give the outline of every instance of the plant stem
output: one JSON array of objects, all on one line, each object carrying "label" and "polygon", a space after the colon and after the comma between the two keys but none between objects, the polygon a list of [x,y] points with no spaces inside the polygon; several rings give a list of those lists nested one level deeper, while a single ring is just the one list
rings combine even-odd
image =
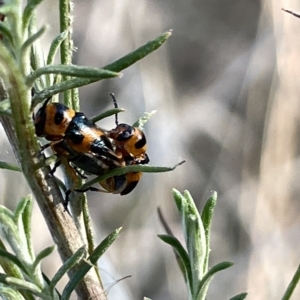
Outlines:
[{"label": "plant stem", "polygon": [[286,300],[290,299],[290,298],[298,283],[300,279],[300,264],[299,264],[297,269],[289,285],[282,298],[282,300]]},{"label": "plant stem", "polygon": [[[61,64],[66,65],[71,65],[72,63],[73,40],[72,39],[72,27],[71,25],[72,21],[71,12],[72,2],[69,0],[59,0],[60,20],[60,32],[67,32],[66,38],[62,41],[60,49],[61,49]],[[79,110],[79,103],[78,90],[77,89],[73,90],[68,90],[64,92],[64,104],[76,110]],[[72,77],[66,75],[62,77],[63,81],[70,80]]]},{"label": "plant stem", "polygon": [[[62,41],[60,49],[61,49],[61,64],[66,66],[72,64],[72,53],[73,49],[72,30],[71,22],[72,23],[71,9],[72,5],[71,0],[59,0],[60,20],[60,32],[66,32],[66,38]],[[76,291],[78,296],[82,295],[81,299],[97,299],[106,300],[106,293],[104,292],[100,276],[96,268],[92,268],[89,273],[85,276],[83,282],[87,285],[81,287],[76,287]],[[90,222],[86,222],[87,218],[83,218],[83,215],[88,215],[88,208],[86,204],[83,208],[84,213],[78,208],[80,203],[73,202],[71,208],[74,213],[74,223],[81,236],[88,244],[90,249],[91,244],[91,240],[93,240],[92,231]],[[64,91],[64,104],[72,108],[77,111],[80,109],[79,102],[78,89],[75,88]],[[64,82],[71,79],[71,76],[66,75],[62,77]],[[66,171],[66,180],[70,180],[70,174]],[[81,288],[87,287],[88,292]],[[80,225],[84,223],[84,227]],[[89,293],[90,297],[86,297]],[[89,280],[86,280],[87,276]]]}]

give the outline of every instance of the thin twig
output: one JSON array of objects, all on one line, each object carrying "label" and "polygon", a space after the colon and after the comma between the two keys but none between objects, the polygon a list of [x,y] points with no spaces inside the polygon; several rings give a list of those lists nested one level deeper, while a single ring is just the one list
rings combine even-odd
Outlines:
[{"label": "thin twig", "polygon": [[285,10],[287,9],[282,8],[282,10],[298,18],[300,18],[300,14],[294,12],[290,10]]}]

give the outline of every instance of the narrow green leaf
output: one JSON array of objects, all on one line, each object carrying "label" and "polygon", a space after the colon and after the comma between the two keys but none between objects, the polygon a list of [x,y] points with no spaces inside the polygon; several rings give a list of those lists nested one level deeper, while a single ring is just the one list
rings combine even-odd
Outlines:
[{"label": "narrow green leaf", "polygon": [[[32,292],[24,290],[21,290],[20,292],[26,300],[36,300],[36,298],[34,294]],[[48,299],[51,300],[53,299]]]},{"label": "narrow green leaf", "polygon": [[99,259],[111,245],[118,237],[122,228],[121,226],[120,228],[119,228],[115,230],[110,234],[97,246],[93,252],[88,258],[87,260],[93,265],[95,265]]},{"label": "narrow green leaf", "polygon": [[98,260],[101,256],[107,249],[115,240],[118,236],[121,229],[122,228],[119,228],[114,231],[101,242],[87,260],[91,263],[83,262],[82,267],[70,280],[69,282],[63,291],[62,295],[62,299],[69,299],[70,296],[73,291],[77,285]]},{"label": "narrow green leaf", "polygon": [[8,217],[5,213],[1,213],[1,211],[4,211],[2,207],[0,207],[0,227],[2,234],[8,242],[17,256],[21,261],[29,263],[32,259],[28,256],[28,252],[23,250],[27,248],[26,247],[23,242],[25,242],[20,238],[17,226],[13,220],[12,218]]},{"label": "narrow green leaf", "polygon": [[21,50],[22,50],[23,54],[27,51],[32,44],[44,34],[47,29],[47,26],[43,26],[42,28],[38,30],[35,34],[31,35],[24,43]]},{"label": "narrow green leaf", "polygon": [[[8,252],[7,252],[4,244],[0,238],[0,251],[3,251],[3,253],[5,252],[6,253],[2,256],[0,252],[0,264],[5,273],[9,276],[15,277],[18,278],[23,279],[23,275],[21,269],[23,266],[21,262],[19,266],[17,266],[18,260],[17,262],[14,260],[15,256],[11,259],[11,254]],[[5,254],[9,253],[8,254],[8,255]]]},{"label": "narrow green leaf", "polygon": [[191,265],[192,274],[193,280],[193,289],[192,287],[193,294],[196,289],[197,283],[202,279],[203,275],[203,269],[206,253],[206,243],[204,231],[202,223],[199,219],[192,214],[186,213],[184,220],[184,230],[186,238],[186,244]]},{"label": "narrow green leaf", "polygon": [[213,277],[210,277],[203,285],[201,289],[201,290],[200,294],[196,296],[195,294],[194,297],[196,297],[191,299],[195,299],[200,300],[205,300],[207,299],[207,295],[208,289]]},{"label": "narrow green leaf", "polygon": [[85,183],[81,188],[81,189],[85,189],[96,183],[98,183],[101,181],[114,176],[121,175],[131,172],[137,172],[154,173],[167,172],[172,171],[178,166],[185,162],[183,161],[173,166],[175,167],[160,167],[144,165],[132,165],[120,168],[117,168],[110,171],[106,173],[106,174],[93,179]]},{"label": "narrow green leaf", "polygon": [[197,299],[200,298],[200,293],[201,293],[203,288],[208,281],[211,280],[214,275],[218,272],[228,268],[232,266],[234,264],[231,262],[222,262],[215,265],[203,276],[202,280],[198,283],[197,288],[195,291],[195,298],[193,299]]},{"label": "narrow green leaf", "polygon": [[206,241],[206,247],[207,247],[206,251],[206,255],[204,265],[204,273],[206,273],[208,269],[208,265],[210,249],[210,229],[212,221],[213,212],[216,204],[217,202],[217,194],[218,193],[214,192],[212,194],[206,202],[206,203],[202,211],[201,216],[202,221],[205,233]]},{"label": "narrow green leaf", "polygon": [[61,33],[52,41],[49,52],[47,59],[47,65],[49,65],[53,64],[54,60],[54,59],[59,48],[61,44],[67,36],[68,31],[65,31]]},{"label": "narrow green leaf", "polygon": [[57,284],[64,275],[76,264],[82,259],[85,253],[85,246],[82,246],[66,261],[64,263],[59,269],[54,276],[49,285],[49,288],[52,293],[53,293]]},{"label": "narrow green leaf", "polygon": [[[4,249],[0,249],[0,255],[1,259],[6,259],[14,265],[18,267],[18,268],[24,272],[24,274],[27,274],[27,270],[19,259],[14,255],[10,253]],[[18,273],[19,275],[21,274],[19,273]]]},{"label": "narrow green leaf", "polygon": [[14,213],[14,217],[13,218],[15,223],[18,224],[20,219],[21,219],[22,222],[22,215],[24,211],[28,201],[31,201],[27,198],[25,197],[23,198],[19,201]]},{"label": "narrow green leaf", "polygon": [[[67,31],[63,31],[52,41],[48,55],[46,65],[53,65],[54,63],[55,57],[59,49],[61,44],[67,37],[68,33]],[[51,86],[55,83],[54,80],[54,75],[52,74],[48,74],[46,77],[47,82],[47,86]],[[56,80],[57,78],[59,76],[56,76]]]},{"label": "narrow green leaf", "polygon": [[213,213],[215,206],[217,202],[217,193],[215,192],[213,192],[206,202],[201,214],[201,217],[205,231],[206,235],[209,235],[210,225],[211,227]]},{"label": "narrow green leaf", "polygon": [[[89,210],[88,202],[87,199],[86,195],[83,194],[80,200],[80,204],[81,204],[80,208],[80,212],[82,211],[83,222],[84,226],[84,230],[86,233],[86,243],[88,255],[91,255],[96,247],[95,242],[91,217]],[[99,282],[101,282],[101,277],[98,269],[95,270],[99,279]],[[73,204],[72,209],[74,209],[74,205]]]},{"label": "narrow green leaf", "polygon": [[6,207],[2,205],[0,205],[0,217],[2,213],[3,214],[4,214],[11,219],[14,220],[14,213]]},{"label": "narrow green leaf", "polygon": [[175,189],[174,188],[172,192],[175,203],[180,214],[181,215],[182,215],[183,209],[183,205],[184,205],[186,201],[182,194],[177,190]]},{"label": "narrow green leaf", "polygon": [[10,1],[10,3],[2,5],[0,8],[0,13],[7,16],[9,15],[16,14],[16,5],[11,3]]},{"label": "narrow green leaf", "polygon": [[144,125],[151,119],[156,112],[156,110],[154,110],[150,112],[145,112],[143,116],[138,119],[132,126],[134,127],[138,127],[141,130],[143,130]]},{"label": "narrow green leaf", "polygon": [[[189,287],[192,287],[192,276],[191,267],[188,254],[177,238],[173,236],[167,235],[158,235],[159,238],[166,243],[172,246],[174,250],[178,255],[180,259],[179,267],[183,273],[184,278],[187,283]],[[183,266],[183,271],[182,269]]]},{"label": "narrow green leaf", "polygon": [[[171,230],[166,220],[165,219],[163,214],[159,206],[157,209],[157,210],[160,221],[162,224],[166,233],[170,236],[174,237],[174,235]],[[186,276],[185,266],[183,264],[179,255],[175,250],[173,247],[173,250],[177,264],[178,264],[182,274],[183,274],[186,283],[188,280]]]},{"label": "narrow green leaf", "polygon": [[242,293],[240,294],[239,294],[229,299],[230,300],[241,300],[245,299],[248,293]]},{"label": "narrow green leaf", "polygon": [[285,300],[289,300],[291,297],[295,289],[299,282],[300,276],[300,264],[299,264],[297,269],[295,273],[282,298],[280,299]]},{"label": "narrow green leaf", "polygon": [[30,21],[34,12],[34,11],[38,4],[42,2],[44,0],[29,0],[31,1],[26,1],[28,2],[24,10],[23,15],[23,31],[27,30]]},{"label": "narrow green leaf", "polygon": [[25,298],[19,292],[12,288],[1,284],[0,287],[0,296],[1,296],[3,300],[25,300]]},{"label": "narrow green leaf", "polygon": [[72,65],[48,65],[38,69],[28,76],[26,82],[28,86],[32,86],[35,80],[39,77],[45,74],[59,74],[77,77],[86,78],[90,78],[90,77],[101,79],[111,77],[115,77],[120,76],[120,73],[113,72],[108,70],[101,69],[89,67]]},{"label": "narrow green leaf", "polygon": [[61,295],[59,291],[54,287],[51,292],[49,287],[51,283],[50,279],[43,273],[42,274],[43,278],[46,284],[45,286],[48,286],[46,287],[47,291],[47,294],[50,294],[52,297],[52,299],[50,300],[54,299],[61,300]]},{"label": "narrow green leaf", "polygon": [[[31,45],[30,50],[30,58],[31,72],[35,71],[36,70],[45,65],[45,60],[43,47],[42,47],[40,38]],[[42,76],[37,79],[34,86],[36,91],[37,90],[41,90],[51,85],[46,82],[46,76]],[[31,19],[29,23],[28,32],[28,36],[31,36],[35,34],[37,30],[36,23],[36,17],[31,18]],[[25,58],[28,59],[28,57]]]},{"label": "narrow green leaf", "polygon": [[12,277],[7,276],[3,274],[0,274],[0,281],[7,284],[12,285],[19,289],[26,290],[28,290],[34,293],[34,294],[42,296],[42,299],[47,299],[44,297],[46,296],[42,294],[42,290],[36,285],[27,281],[20,279]]},{"label": "narrow green leaf", "polygon": [[105,118],[110,116],[115,115],[121,112],[124,112],[125,110],[121,108],[116,108],[109,110],[105,112],[95,116],[89,119],[92,120],[93,122],[97,122]]},{"label": "narrow green leaf", "polygon": [[193,199],[188,191],[184,191],[185,204],[183,206],[183,221],[182,219],[184,234],[185,238],[190,261],[193,279],[193,295],[196,290],[198,281],[202,279],[204,272],[204,265],[206,254],[206,248],[207,250],[205,234],[201,218],[198,211]]},{"label": "narrow green leaf", "polygon": [[13,171],[21,172],[21,170],[18,166],[5,162],[0,161],[0,169],[12,170]]},{"label": "narrow green leaf", "polygon": [[116,77],[120,74],[116,73],[112,73],[114,72],[108,73],[108,71],[105,75],[104,73],[102,78],[92,78],[94,79],[86,78],[75,78],[54,84],[54,85],[35,94],[33,98],[32,107],[34,107],[39,103],[44,100],[57,94],[71,89],[80,87],[104,79]]},{"label": "narrow green leaf", "polygon": [[[31,239],[31,223],[30,225],[31,220],[32,204],[32,200],[31,196],[29,196],[21,199],[18,204],[15,210],[14,217],[14,222],[17,226],[18,230],[18,234],[20,238],[27,247],[28,248],[24,249],[22,250],[25,251],[31,256],[31,260],[35,259],[34,258],[34,252]],[[29,210],[25,210],[27,206],[29,206]],[[24,220],[30,223],[24,224]],[[29,216],[23,216],[27,214],[28,214],[29,212]]]},{"label": "narrow green leaf", "polygon": [[33,260],[35,256],[33,246],[31,235],[31,221],[33,206],[33,200],[31,195],[30,195],[25,198],[26,200],[26,205],[24,208],[24,210],[22,216],[22,220],[24,231],[25,237],[26,235],[27,248],[30,255],[32,259]]},{"label": "narrow green leaf", "polygon": [[164,216],[160,207],[157,207],[157,211],[159,219],[166,233],[171,236],[174,236],[173,232],[172,232],[170,227],[167,222]]},{"label": "narrow green leaf", "polygon": [[3,37],[7,38],[10,44],[12,45],[13,43],[13,39],[10,29],[5,25],[1,22],[0,25],[0,32],[3,36]]},{"label": "narrow green leaf", "polygon": [[107,69],[113,71],[118,72],[127,68],[136,62],[140,60],[154,51],[164,44],[164,43],[171,35],[172,31],[170,30],[166,32],[159,36],[155,39],[147,43],[130,53],[126,55],[114,62],[110,64],[103,67],[105,69]]},{"label": "narrow green leaf", "polygon": [[33,264],[32,263],[32,268],[35,269],[38,267],[42,260],[48,256],[53,253],[53,252],[56,248],[56,246],[54,245],[52,246],[47,247],[40,252],[37,256]]}]

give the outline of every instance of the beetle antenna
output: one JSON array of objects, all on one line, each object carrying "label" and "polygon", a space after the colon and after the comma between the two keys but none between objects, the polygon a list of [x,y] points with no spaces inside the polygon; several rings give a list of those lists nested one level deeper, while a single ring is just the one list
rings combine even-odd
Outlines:
[{"label": "beetle antenna", "polygon": [[48,97],[45,102],[44,102],[42,107],[44,108],[42,109],[45,109],[52,97]]},{"label": "beetle antenna", "polygon": [[[113,103],[115,108],[118,108],[118,104],[116,99],[114,93],[109,93],[109,94],[111,97],[113,101]],[[115,122],[118,127],[119,122],[118,124],[118,113],[116,113],[115,116]]]}]

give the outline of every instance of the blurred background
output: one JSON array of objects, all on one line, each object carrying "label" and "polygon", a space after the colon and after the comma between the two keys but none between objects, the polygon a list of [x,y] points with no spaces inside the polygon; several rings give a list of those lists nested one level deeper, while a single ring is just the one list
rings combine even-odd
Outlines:
[{"label": "blurred background", "polygon": [[[111,108],[113,104],[107,92],[114,92],[120,106],[127,110],[118,116],[121,122],[132,124],[146,111],[158,110],[145,127],[151,166],[172,166],[185,158],[186,163],[170,173],[145,174],[135,190],[127,196],[87,193],[98,243],[116,227],[123,227],[121,235],[106,253],[100,263],[105,285],[111,299],[138,300],[146,296],[154,300],[176,300],[187,299],[184,282],[171,248],[158,239],[156,235],[164,232],[157,215],[157,206],[161,208],[176,237],[183,241],[179,218],[171,194],[172,188],[190,191],[200,210],[213,189],[218,192],[218,201],[213,219],[211,249],[211,265],[223,261],[233,261],[235,266],[216,275],[211,283],[208,299],[227,299],[239,293],[249,291],[248,300],[277,299],[282,296],[300,261],[300,195],[299,185],[300,81],[299,59],[300,55],[300,19],[283,12],[282,8],[300,12],[300,2],[295,0],[214,0],[208,1],[180,0],[129,0],[84,1],[76,0],[74,4],[74,64],[101,67],[128,53],[169,29],[173,29],[173,35],[161,48],[133,66],[123,71],[123,78],[102,81],[80,89],[81,109],[88,117]],[[29,191],[21,175],[1,170],[0,186],[4,203],[12,209],[18,199]],[[47,52],[51,41],[58,33],[57,2],[45,0],[39,10],[40,24],[51,24],[42,44]],[[36,252],[53,243],[37,206],[33,218],[35,234]],[[53,255],[44,266],[46,274],[51,277],[62,263]],[[3,136],[0,160],[15,161],[10,147]],[[108,118],[97,125],[107,129],[114,127],[114,118]],[[292,299],[300,299],[299,286]],[[116,282],[127,274],[133,277]]]}]

